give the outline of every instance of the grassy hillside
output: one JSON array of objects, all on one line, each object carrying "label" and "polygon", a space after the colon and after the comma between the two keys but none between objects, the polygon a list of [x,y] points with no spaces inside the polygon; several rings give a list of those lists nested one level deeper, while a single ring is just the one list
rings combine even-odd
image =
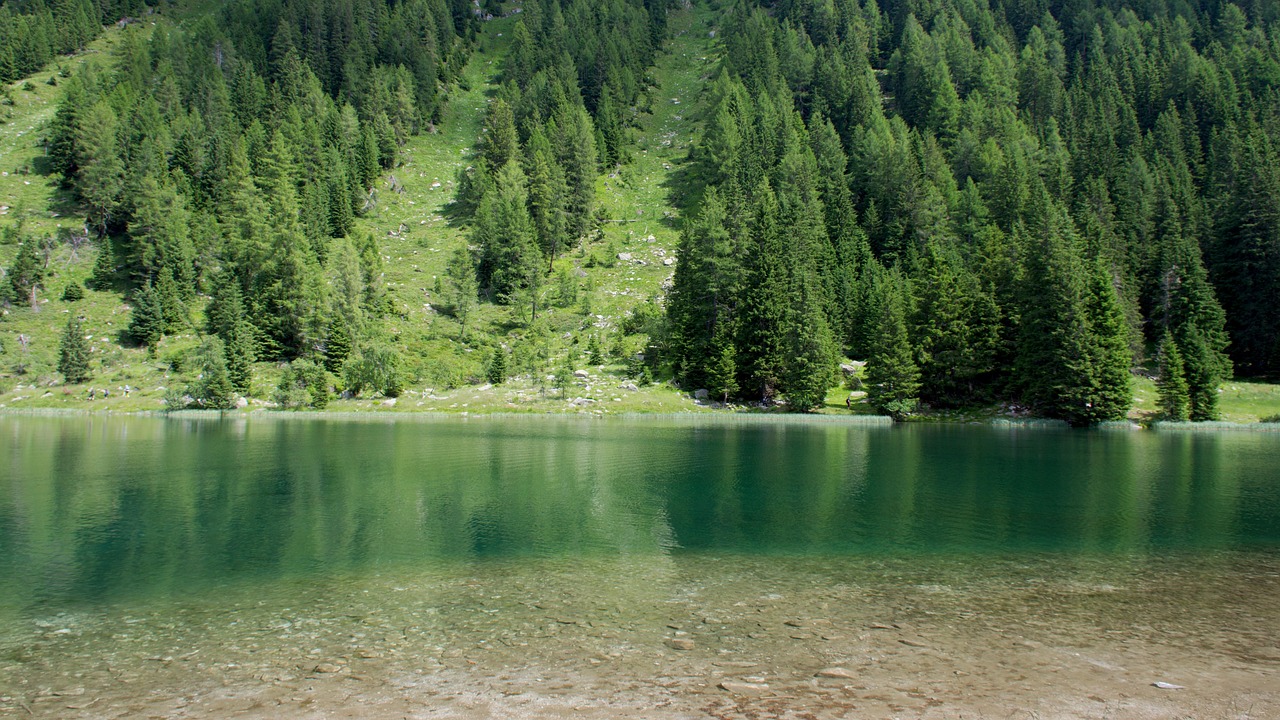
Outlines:
[{"label": "grassy hillside", "polygon": [[[695,133],[700,98],[718,63],[712,12],[698,7],[673,14],[669,44],[652,73],[655,86],[641,99],[630,162],[598,178],[599,233],[556,260],[538,321],[530,323],[523,309],[483,302],[465,332],[437,294],[437,282],[454,250],[467,242],[468,228],[448,215],[458,170],[466,165],[488,101],[494,94],[513,20],[490,21],[436,132],[414,136],[403,150],[403,164],[379,180],[377,209],[358,221],[356,233],[374,233],[382,249],[385,288],[394,310],[381,320],[385,331],[408,361],[411,381],[399,398],[338,399],[329,404],[332,410],[511,412],[672,412],[713,410],[665,381],[641,388],[628,374],[628,359],[645,347],[644,333],[625,333],[630,315],[657,302],[673,273],[680,221],[675,180]],[[188,355],[199,342],[202,319],[196,306],[189,330],[167,337],[154,355],[131,345],[123,335],[131,309],[120,293],[88,291],[85,300],[61,301],[63,288],[88,277],[98,249],[90,243],[76,251],[61,245],[48,258],[48,273],[36,306],[7,308],[0,323],[0,408],[81,408],[132,411],[161,409],[167,388],[182,388],[193,379]],[[88,62],[108,63],[120,31],[111,28],[82,55],[61,60],[28,79],[9,86],[0,113],[0,229],[14,226],[21,217],[26,233],[51,237],[59,226],[79,227],[84,216],[50,174],[43,174],[43,126],[52,115],[62,88],[47,82]],[[55,369],[60,335],[71,313],[83,316],[92,349],[94,378],[84,386],[65,387]],[[1268,384],[1226,383],[1221,396],[1224,419],[1247,422],[1280,412],[1280,390]],[[268,407],[282,367],[272,363],[256,365],[249,410]],[[517,377],[495,388],[484,381],[485,367],[499,342],[511,352]],[[1134,418],[1151,416],[1155,389],[1145,380],[1139,382]],[[821,412],[845,414],[848,391],[833,387]],[[594,335],[604,351],[606,363],[589,367],[586,348]],[[555,386],[554,370],[567,366],[579,372],[563,391]],[[11,263],[17,247],[8,237],[0,247],[0,268]],[[989,417],[995,408],[951,416],[957,419]],[[864,404],[854,403],[854,413],[870,413]]]}]

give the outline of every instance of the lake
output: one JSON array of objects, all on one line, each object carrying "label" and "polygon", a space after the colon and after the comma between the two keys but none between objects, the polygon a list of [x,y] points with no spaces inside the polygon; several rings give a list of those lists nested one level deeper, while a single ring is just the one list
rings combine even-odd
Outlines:
[{"label": "lake", "polygon": [[1031,426],[888,425],[669,418],[589,420],[555,417],[307,419],[0,415],[0,717],[884,717],[1280,717],[1280,433],[1077,430]]}]

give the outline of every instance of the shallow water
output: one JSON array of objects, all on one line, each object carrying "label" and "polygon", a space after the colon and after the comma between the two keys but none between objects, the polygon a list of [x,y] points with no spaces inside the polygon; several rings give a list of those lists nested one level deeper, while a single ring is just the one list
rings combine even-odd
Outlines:
[{"label": "shallow water", "polygon": [[[1270,434],[1085,432],[1044,428],[733,423],[669,419],[592,421],[544,418],[341,420],[0,417],[0,715],[53,717],[525,717],[588,716],[757,717],[1166,716],[1280,717],[1280,439]],[[814,678],[830,665],[849,670],[848,678]]]}]

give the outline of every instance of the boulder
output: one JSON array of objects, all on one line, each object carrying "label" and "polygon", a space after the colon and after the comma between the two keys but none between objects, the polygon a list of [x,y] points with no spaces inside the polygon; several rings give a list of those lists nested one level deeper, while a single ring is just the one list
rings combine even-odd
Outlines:
[{"label": "boulder", "polygon": [[849,680],[856,679],[854,673],[847,669],[840,667],[830,667],[818,671],[815,676],[821,678],[847,679]]},{"label": "boulder", "polygon": [[709,395],[709,391],[706,389],[696,389],[694,392],[694,398],[698,400],[703,400],[707,399]]}]

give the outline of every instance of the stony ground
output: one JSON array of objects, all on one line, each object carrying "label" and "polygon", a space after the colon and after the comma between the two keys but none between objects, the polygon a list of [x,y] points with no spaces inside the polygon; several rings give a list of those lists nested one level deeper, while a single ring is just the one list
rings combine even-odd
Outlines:
[{"label": "stony ground", "polygon": [[57,615],[12,626],[0,645],[0,717],[93,718],[722,718],[1280,718],[1280,565],[1274,557],[1225,557],[1204,561],[1005,559],[937,561],[655,556],[493,564],[335,579],[330,583],[224,588],[213,597],[122,605],[100,613]]}]

